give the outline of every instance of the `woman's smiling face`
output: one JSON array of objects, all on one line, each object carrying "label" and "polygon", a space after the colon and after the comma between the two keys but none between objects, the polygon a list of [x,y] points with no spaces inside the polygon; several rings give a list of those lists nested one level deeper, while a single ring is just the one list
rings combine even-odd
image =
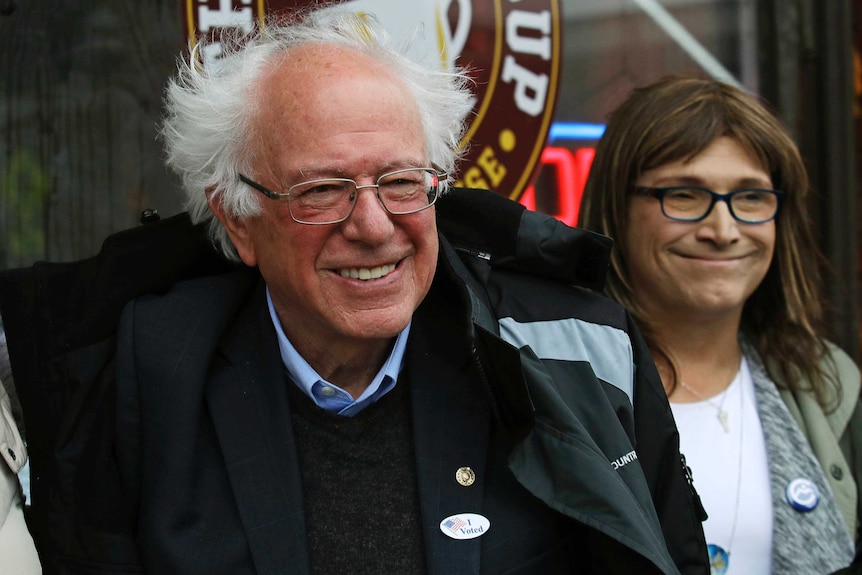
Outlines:
[{"label": "woman's smiling face", "polygon": [[[628,227],[622,239],[626,249],[626,258],[635,297],[650,318],[709,316],[735,314],[740,317],[745,303],[763,280],[772,261],[776,235],[775,220],[758,224],[741,223],[732,218],[726,202],[716,202],[708,216],[699,222],[678,222],[664,216],[658,198],[632,194],[628,206]],[[719,137],[698,155],[688,161],[677,161],[643,172],[635,185],[647,187],[694,186],[706,188],[722,194],[741,188],[773,189],[769,172],[737,142],[729,137]]]}]

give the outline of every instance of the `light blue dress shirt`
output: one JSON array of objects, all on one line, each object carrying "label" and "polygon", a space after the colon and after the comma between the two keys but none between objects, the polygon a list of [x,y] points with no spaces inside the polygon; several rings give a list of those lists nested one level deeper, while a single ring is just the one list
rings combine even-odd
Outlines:
[{"label": "light blue dress shirt", "polygon": [[286,336],[274,308],[268,287],[266,293],[268,307],[271,319],[275,328],[282,360],[290,378],[298,388],[324,410],[344,416],[353,416],[378,400],[395,387],[398,375],[403,367],[406,345],[412,321],[399,333],[389,356],[370,384],[358,398],[354,400],[351,395],[341,388],[323,379],[298,352]]}]

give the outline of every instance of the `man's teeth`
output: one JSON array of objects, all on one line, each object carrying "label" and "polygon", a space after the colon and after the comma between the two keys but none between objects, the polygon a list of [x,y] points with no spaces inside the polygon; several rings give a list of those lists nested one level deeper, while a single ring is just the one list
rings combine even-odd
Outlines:
[{"label": "man's teeth", "polygon": [[371,268],[359,268],[341,269],[339,274],[343,277],[364,280],[378,279],[387,275],[395,270],[395,264],[388,264],[382,266]]}]

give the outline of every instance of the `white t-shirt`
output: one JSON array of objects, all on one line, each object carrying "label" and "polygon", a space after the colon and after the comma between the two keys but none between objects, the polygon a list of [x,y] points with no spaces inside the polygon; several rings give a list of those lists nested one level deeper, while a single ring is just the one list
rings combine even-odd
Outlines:
[{"label": "white t-shirt", "polygon": [[[691,403],[670,403],[680,434],[681,451],[692,471],[693,481],[709,517],[703,525],[707,544],[720,545],[729,555],[727,571],[713,569],[713,574],[740,575],[770,575],[773,513],[765,442],[757,408],[754,386],[747,362],[743,357],[737,376],[724,392],[708,400]],[[718,416],[719,406],[727,415],[728,432],[723,428]],[[686,382],[695,389],[697,382]]]}]

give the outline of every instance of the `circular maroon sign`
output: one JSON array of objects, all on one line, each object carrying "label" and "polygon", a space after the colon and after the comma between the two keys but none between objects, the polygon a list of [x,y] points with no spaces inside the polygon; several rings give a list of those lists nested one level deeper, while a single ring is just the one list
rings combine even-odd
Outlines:
[{"label": "circular maroon sign", "polygon": [[[474,79],[475,104],[468,129],[462,144],[467,151],[459,169],[458,185],[487,188],[517,200],[527,187],[542,153],[553,116],[558,89],[561,57],[560,9],[558,0],[369,0],[353,0],[347,3],[362,12],[374,14],[398,41],[400,34],[410,34],[410,49],[415,57],[437,60],[431,63],[444,67],[460,66],[466,68]],[[184,19],[189,38],[204,34],[217,38],[219,31],[227,27],[251,28],[255,21],[265,21],[266,15],[297,6],[320,3],[315,1],[265,0],[184,0]]]}]

